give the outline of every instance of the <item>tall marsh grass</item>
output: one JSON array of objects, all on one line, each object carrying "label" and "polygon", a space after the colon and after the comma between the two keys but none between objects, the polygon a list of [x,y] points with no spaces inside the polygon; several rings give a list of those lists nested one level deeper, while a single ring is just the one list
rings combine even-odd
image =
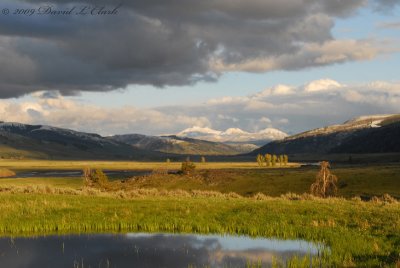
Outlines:
[{"label": "tall marsh grass", "polygon": [[0,168],[0,178],[3,178],[15,176],[16,174],[15,172],[9,169],[4,168]]}]

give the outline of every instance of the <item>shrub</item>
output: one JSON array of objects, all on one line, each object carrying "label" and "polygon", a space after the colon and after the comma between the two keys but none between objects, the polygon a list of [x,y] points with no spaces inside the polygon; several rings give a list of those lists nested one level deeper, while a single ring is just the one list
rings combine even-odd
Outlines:
[{"label": "shrub", "polygon": [[189,174],[193,173],[196,167],[194,163],[190,161],[186,160],[188,161],[182,162],[181,171],[181,173],[185,175],[189,175]]},{"label": "shrub", "polygon": [[100,169],[93,170],[89,168],[85,168],[83,171],[83,175],[84,185],[87,186],[91,187],[94,186],[99,186],[103,187],[108,184],[108,178],[104,172]]}]

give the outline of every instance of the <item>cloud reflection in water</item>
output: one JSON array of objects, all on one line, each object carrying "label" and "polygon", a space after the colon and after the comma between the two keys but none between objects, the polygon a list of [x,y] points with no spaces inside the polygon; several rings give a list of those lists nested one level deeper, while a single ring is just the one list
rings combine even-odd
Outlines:
[{"label": "cloud reflection in water", "polygon": [[264,266],[271,263],[273,256],[283,259],[289,258],[295,255],[302,256],[309,254],[316,255],[317,249],[313,244],[302,241],[287,241],[264,239],[254,239],[247,237],[215,236],[181,235],[153,234],[129,234],[125,235],[92,235],[70,236],[54,236],[31,238],[0,238],[0,262],[2,267],[16,268],[25,267],[72,267],[76,266],[83,267],[188,267],[204,267],[208,265],[215,267],[244,267],[249,262],[255,263],[261,261]]}]

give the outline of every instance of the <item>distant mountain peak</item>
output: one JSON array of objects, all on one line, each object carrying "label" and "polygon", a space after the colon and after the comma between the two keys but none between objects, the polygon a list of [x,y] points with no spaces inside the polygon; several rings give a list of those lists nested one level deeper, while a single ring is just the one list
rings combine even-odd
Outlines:
[{"label": "distant mountain peak", "polygon": [[223,135],[231,135],[240,134],[238,135],[243,134],[248,134],[248,132],[246,132],[239,128],[230,128],[221,133]]},{"label": "distant mountain peak", "polygon": [[188,128],[182,131],[175,135],[178,136],[186,136],[193,133],[193,134],[200,133],[217,135],[221,134],[221,131],[219,131],[206,127],[192,126],[194,127]]},{"label": "distant mountain peak", "polygon": [[268,141],[279,140],[283,139],[289,135],[277,129],[271,128],[267,128],[257,132],[248,132],[243,130],[239,128],[229,128],[224,131],[216,130],[209,128],[204,128],[195,126],[184,130],[175,135],[181,137],[189,137],[203,140],[219,142],[240,142],[263,141],[261,140]]}]

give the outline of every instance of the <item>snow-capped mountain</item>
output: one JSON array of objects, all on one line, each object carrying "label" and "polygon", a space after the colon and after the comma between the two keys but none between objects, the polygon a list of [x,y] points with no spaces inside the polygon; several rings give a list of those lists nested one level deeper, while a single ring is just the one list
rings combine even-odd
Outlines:
[{"label": "snow-capped mountain", "polygon": [[381,115],[375,115],[363,116],[357,117],[347,121],[342,124],[338,124],[324,127],[308,131],[288,137],[287,140],[300,138],[301,137],[305,137],[314,136],[322,134],[329,134],[338,132],[351,131],[359,129],[373,128],[377,128],[381,126],[382,122],[388,119],[393,118],[397,118],[399,115],[387,114],[383,114]]},{"label": "snow-capped mountain", "polygon": [[347,121],[342,124],[338,124],[324,127],[308,131],[291,136],[279,141],[272,142],[252,152],[255,155],[259,153],[290,154],[319,154],[342,153],[389,153],[400,152],[400,114],[393,114],[389,115],[371,115],[358,117]]},{"label": "snow-capped mountain", "polygon": [[215,130],[210,128],[204,128],[195,126],[184,130],[176,134],[176,136],[183,137],[187,137],[210,141],[218,142],[231,143],[242,143],[246,142],[250,143],[260,141],[271,141],[284,139],[289,135],[277,129],[271,128],[267,128],[257,132],[247,132],[241,129],[237,128],[230,128],[224,131]]}]

